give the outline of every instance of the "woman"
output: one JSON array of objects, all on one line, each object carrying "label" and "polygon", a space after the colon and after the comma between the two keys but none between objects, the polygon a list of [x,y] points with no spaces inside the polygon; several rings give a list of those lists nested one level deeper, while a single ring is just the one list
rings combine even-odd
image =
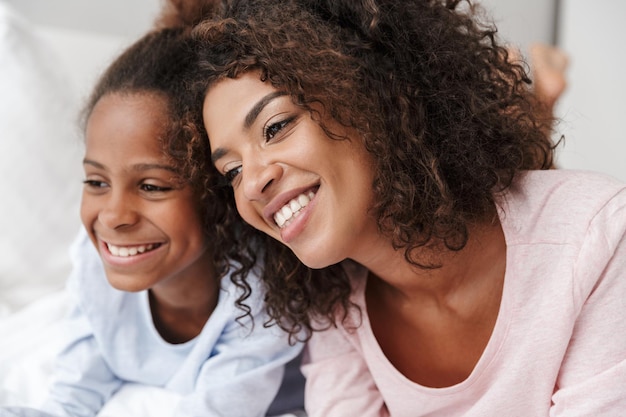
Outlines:
[{"label": "woman", "polygon": [[619,415],[626,406],[626,330],[624,325],[626,292],[626,186],[601,175],[551,169],[554,147],[545,134],[549,120],[539,120],[528,89],[529,79],[521,66],[515,65],[495,37],[496,29],[480,21],[477,7],[460,1],[261,1],[237,3],[225,11],[223,18],[202,22],[195,30],[199,59],[197,88],[215,165],[232,186],[238,210],[245,221],[286,245],[314,274],[294,274],[289,253],[273,253],[264,273],[271,315],[294,333],[304,326],[310,335],[304,369],[307,378],[306,407],[310,416],[531,416]]}]

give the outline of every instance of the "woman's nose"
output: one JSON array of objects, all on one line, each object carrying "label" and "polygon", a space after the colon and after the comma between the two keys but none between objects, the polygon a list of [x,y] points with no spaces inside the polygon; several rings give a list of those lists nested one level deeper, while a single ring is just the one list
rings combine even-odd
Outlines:
[{"label": "woman's nose", "polygon": [[109,229],[118,229],[136,224],[138,220],[139,215],[132,196],[128,196],[123,193],[110,193],[98,216],[100,222]]},{"label": "woman's nose", "polygon": [[255,201],[262,200],[269,197],[267,197],[272,185],[279,181],[283,174],[283,169],[279,164],[273,163],[254,162],[243,168],[242,172],[243,188],[244,195],[248,200]]}]

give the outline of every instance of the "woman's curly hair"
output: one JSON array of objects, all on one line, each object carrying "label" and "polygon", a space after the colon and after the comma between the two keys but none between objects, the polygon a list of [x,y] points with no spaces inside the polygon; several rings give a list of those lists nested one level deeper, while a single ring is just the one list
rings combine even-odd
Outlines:
[{"label": "woman's curly hair", "polygon": [[[520,171],[551,168],[554,148],[545,130],[550,120],[541,120],[529,89],[530,80],[523,66],[513,63],[493,26],[483,22],[482,11],[467,0],[287,0],[279,2],[268,0],[233,0],[219,18],[205,20],[192,30],[198,62],[193,89],[201,100],[209,87],[224,77],[234,78],[249,71],[260,71],[262,79],[289,93],[294,103],[308,110],[324,128],[324,113],[358,134],[351,140],[361,140],[375,162],[374,203],[372,209],[382,233],[390,237],[395,248],[404,250],[406,260],[425,269],[438,266],[419,261],[423,247],[442,246],[448,250],[460,250],[466,245],[469,225],[495,217],[495,195],[507,189]],[[271,249],[271,262],[265,264],[264,279],[270,290],[267,300],[271,316],[285,327],[312,329],[310,315],[333,319],[338,307],[343,307],[344,317],[349,306],[350,284],[345,274],[336,266],[314,271],[297,265],[290,251],[275,244]]]},{"label": "woman's curly hair", "polygon": [[[202,122],[191,96],[187,78],[195,61],[189,35],[190,27],[177,26],[153,30],[128,47],[106,70],[99,79],[81,114],[83,130],[94,108],[101,98],[110,94],[132,95],[143,94],[165,103],[168,114],[163,123],[163,133],[160,138],[164,153],[177,172],[177,180],[192,187],[195,195],[205,234],[212,250],[217,273],[222,277],[232,270],[230,278],[241,291],[237,304],[242,311],[241,318],[250,314],[250,307],[244,302],[251,295],[251,287],[246,279],[247,275],[258,264],[255,249],[249,245],[256,233],[240,219],[235,210],[232,192],[220,186],[221,177],[211,163],[209,144],[204,129],[200,129]],[[239,238],[239,233],[246,237],[244,247]]]}]

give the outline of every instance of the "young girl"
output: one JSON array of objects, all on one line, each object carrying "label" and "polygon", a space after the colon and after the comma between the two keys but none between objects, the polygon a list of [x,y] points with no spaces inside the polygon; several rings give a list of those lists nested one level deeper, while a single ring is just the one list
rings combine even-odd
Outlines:
[{"label": "young girl", "polygon": [[626,408],[626,185],[600,174],[550,169],[554,150],[530,98],[528,76],[497,41],[494,27],[482,23],[476,6],[463,1],[343,0],[242,1],[225,11],[224,18],[205,21],[195,29],[199,58],[198,89],[204,99],[203,114],[215,165],[233,187],[238,210],[246,221],[289,247],[308,266],[321,269],[316,279],[283,274],[266,265],[270,310],[276,319],[300,324],[312,333],[305,358],[306,408],[310,417],[429,416],[621,416]]},{"label": "young girl", "polygon": [[208,161],[208,141],[190,141],[197,132],[180,122],[185,106],[185,73],[192,54],[186,47],[185,29],[165,29],[149,33],[124,52],[107,70],[97,84],[86,109],[84,170],[85,178],[80,214],[86,233],[80,236],[71,250],[75,268],[67,286],[73,302],[66,324],[67,345],[60,355],[44,411],[55,416],[95,416],[123,384],[130,382],[166,388],[182,395],[175,416],[264,416],[280,388],[285,364],[298,355],[302,344],[289,344],[288,335],[275,326],[269,326],[263,306],[264,290],[257,278],[259,263],[254,252],[238,248],[237,234],[246,230],[225,207],[230,195],[217,185],[218,177],[208,162],[200,169],[192,169],[196,162]]}]

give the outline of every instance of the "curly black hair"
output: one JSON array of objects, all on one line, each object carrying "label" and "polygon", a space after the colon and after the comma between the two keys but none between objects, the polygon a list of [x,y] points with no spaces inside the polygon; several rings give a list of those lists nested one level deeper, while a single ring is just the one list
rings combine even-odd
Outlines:
[{"label": "curly black hair", "polygon": [[[407,261],[425,269],[438,266],[419,262],[418,255],[425,247],[435,246],[454,251],[461,250],[467,242],[469,225],[495,217],[495,195],[507,189],[521,171],[551,168],[555,147],[546,133],[550,120],[541,119],[530,91],[526,68],[510,59],[507,49],[498,38],[496,28],[486,20],[482,10],[467,0],[313,0],[257,1],[233,0],[218,18],[205,20],[192,30],[198,63],[192,85],[198,107],[210,86],[226,77],[234,78],[249,71],[260,71],[262,79],[290,95],[294,103],[307,110],[326,129],[319,107],[337,122],[355,131],[376,163],[376,175],[372,186],[376,197],[372,209],[382,233],[390,237],[395,248],[404,250]],[[271,316],[289,331],[312,330],[314,315],[333,321],[338,309],[343,308],[344,318],[350,303],[350,282],[337,264],[317,271],[301,266],[290,251],[273,244],[265,265],[264,280],[269,289],[267,303]]]}]

